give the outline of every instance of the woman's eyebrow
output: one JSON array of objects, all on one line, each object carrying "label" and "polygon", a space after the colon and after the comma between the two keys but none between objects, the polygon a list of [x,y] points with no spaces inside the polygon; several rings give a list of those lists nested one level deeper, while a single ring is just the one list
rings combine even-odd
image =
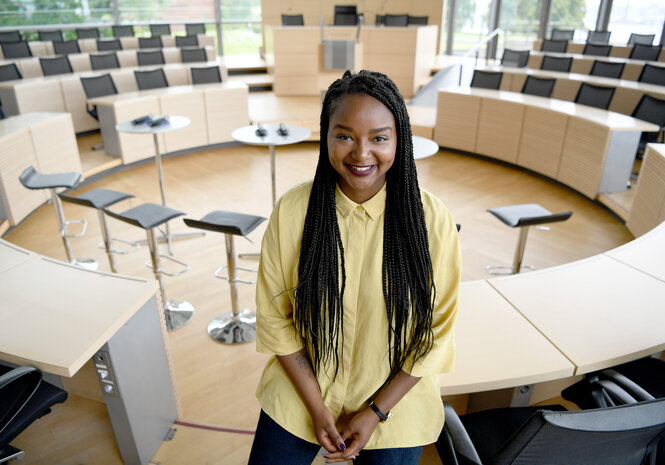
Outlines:
[{"label": "woman's eyebrow", "polygon": [[333,128],[333,129],[337,129],[339,128],[345,130],[350,131],[354,130],[351,127],[345,126],[341,124],[335,124]]},{"label": "woman's eyebrow", "polygon": [[389,126],[385,126],[387,127],[383,127],[370,130],[370,133],[375,133],[387,131],[392,131],[392,128]]}]

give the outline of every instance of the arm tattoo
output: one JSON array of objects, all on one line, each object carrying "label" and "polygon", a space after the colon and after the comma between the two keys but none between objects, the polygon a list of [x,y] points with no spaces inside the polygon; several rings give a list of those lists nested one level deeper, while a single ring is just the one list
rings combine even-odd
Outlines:
[{"label": "arm tattoo", "polygon": [[316,379],[311,369],[311,366],[307,357],[303,354],[299,354],[296,356],[296,360],[300,369],[304,371],[307,376],[313,379]]}]

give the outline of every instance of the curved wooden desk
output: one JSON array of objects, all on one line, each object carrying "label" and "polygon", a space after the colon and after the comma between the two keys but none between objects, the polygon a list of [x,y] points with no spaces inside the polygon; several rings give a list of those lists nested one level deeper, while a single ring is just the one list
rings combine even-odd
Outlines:
[{"label": "curved wooden desk", "polygon": [[[615,57],[627,58],[629,57],[633,47],[628,45],[611,45],[610,56]],[[575,42],[569,41],[567,47],[566,53],[575,54],[582,54],[586,43],[584,42]],[[542,39],[538,39],[533,42],[533,50],[540,51],[542,46]],[[665,61],[665,49],[662,49],[657,61]]]}]

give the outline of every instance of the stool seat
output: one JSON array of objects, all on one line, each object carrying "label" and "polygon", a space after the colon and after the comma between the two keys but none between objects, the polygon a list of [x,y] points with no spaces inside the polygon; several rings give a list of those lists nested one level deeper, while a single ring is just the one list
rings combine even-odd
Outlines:
[{"label": "stool seat", "polygon": [[250,233],[260,224],[267,219],[263,217],[238,213],[226,211],[216,210],[206,215],[200,220],[195,220],[187,218],[183,219],[187,226],[195,228],[228,234],[245,236]]},{"label": "stool seat", "polygon": [[104,210],[108,215],[125,222],[139,227],[146,230],[150,230],[165,223],[170,220],[184,214],[185,213],[158,204],[150,203],[146,203],[120,213],[116,213],[109,210]]},{"label": "stool seat", "polygon": [[100,188],[101,189],[94,189],[82,194],[76,196],[60,193],[59,196],[64,200],[73,203],[98,209],[102,209],[114,204],[122,200],[135,197],[131,194],[129,194],[112,190]]},{"label": "stool seat", "polygon": [[538,204],[521,204],[494,208],[487,210],[499,219],[505,224],[511,227],[521,227],[563,221],[567,220],[572,215],[572,211],[563,212],[554,214]]},{"label": "stool seat", "polygon": [[32,165],[23,171],[19,178],[20,181],[23,186],[29,189],[43,189],[47,188],[51,189],[58,188],[72,188],[78,185],[82,177],[81,173],[71,172],[52,174],[42,174],[37,172]]}]

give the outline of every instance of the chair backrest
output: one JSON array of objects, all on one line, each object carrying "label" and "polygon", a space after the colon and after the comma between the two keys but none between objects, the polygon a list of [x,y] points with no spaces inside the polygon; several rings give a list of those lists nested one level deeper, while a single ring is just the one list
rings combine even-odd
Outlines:
[{"label": "chair backrest", "polygon": [[616,89],[613,87],[608,87],[598,86],[586,83],[582,83],[575,98],[575,103],[587,105],[603,109],[607,109],[611,102],[614,93]]},{"label": "chair backrest", "polygon": [[501,61],[501,66],[520,67],[526,67],[528,63],[530,52],[529,50],[517,50],[505,49]]},{"label": "chair backrest", "polygon": [[286,14],[281,14],[281,22],[282,26],[304,26],[304,19],[302,14],[296,14],[292,15]]},{"label": "chair backrest", "polygon": [[119,61],[115,52],[100,54],[89,54],[90,61],[92,70],[96,70],[111,69],[120,68]]},{"label": "chair backrest", "polygon": [[73,73],[72,67],[70,62],[67,56],[57,56],[59,57],[49,58],[40,57],[39,59],[42,72],[44,76]]},{"label": "chair backrest", "polygon": [[102,75],[90,77],[81,77],[80,79],[86,98],[93,98],[117,94],[118,92],[111,75],[107,73]]},{"label": "chair backrest", "polygon": [[385,14],[384,19],[384,25],[387,26],[400,27],[404,27],[408,26],[408,14]]},{"label": "chair backrest", "polygon": [[375,25],[378,26],[383,25],[385,20],[385,15],[377,15],[379,14],[375,15]]},{"label": "chair backrest", "polygon": [[595,60],[590,71],[590,75],[600,76],[613,78],[620,79],[623,72],[625,66],[625,62],[610,62]]},{"label": "chair backrest", "polygon": [[633,59],[649,61],[657,61],[659,56],[661,52],[662,46],[658,45],[654,46],[655,45],[634,44],[632,48],[630,53],[629,58]]},{"label": "chair backrest", "polygon": [[611,31],[589,31],[586,42],[589,43],[604,44],[608,44],[610,39]]},{"label": "chair backrest", "polygon": [[564,40],[569,41],[573,40],[575,30],[571,29],[561,29],[553,28],[551,32],[551,40]]},{"label": "chair backrest", "polygon": [[69,40],[71,41],[53,42],[54,53],[59,54],[68,55],[66,54],[81,53],[80,48],[77,40]]},{"label": "chair backrest", "polygon": [[643,34],[631,33],[628,40],[627,45],[643,44],[644,45],[652,45],[656,34]]},{"label": "chair backrest", "polygon": [[78,28],[76,29],[77,37],[80,39],[90,39],[88,38],[96,39],[100,37],[100,33],[98,29],[96,28]]},{"label": "chair backrest", "polygon": [[175,37],[175,41],[176,47],[198,46],[199,44],[197,35],[189,35],[185,36],[177,36]]},{"label": "chair backrest", "polygon": [[644,94],[638,103],[631,115],[636,118],[650,122],[659,126],[662,128],[665,127],[665,100],[659,99],[646,94]]},{"label": "chair backrest", "polygon": [[98,39],[96,42],[98,51],[117,51],[123,49],[120,39]]},{"label": "chair backrest", "polygon": [[569,72],[572,65],[572,57],[556,57],[544,55],[542,60],[540,69],[545,70],[565,72]]},{"label": "chair backrest", "polygon": [[19,41],[17,42],[12,42],[0,43],[0,48],[1,46],[3,52],[3,56],[8,59],[17,58],[25,58],[33,56],[31,50],[27,41]]},{"label": "chair backrest", "polygon": [[171,35],[171,31],[170,26],[169,24],[157,24],[155,25],[150,25],[149,28],[150,28],[151,36],[155,37],[165,35]]},{"label": "chair backrest", "polygon": [[659,85],[665,85],[665,66],[656,66],[649,64],[645,64],[642,70],[638,79],[639,82],[654,84]]},{"label": "chair backrest", "polygon": [[566,53],[568,45],[568,40],[564,40],[544,39],[541,46],[541,51],[553,52],[560,53]]},{"label": "chair backrest", "polygon": [[112,26],[113,36],[116,37],[134,37],[135,34],[134,29],[132,25],[114,25]]},{"label": "chair backrest", "polygon": [[192,67],[190,68],[192,81],[193,84],[199,84],[218,83],[222,82],[220,71],[218,66],[212,66],[210,67],[200,68]]},{"label": "chair backrest", "polygon": [[204,23],[194,23],[190,24],[186,24],[185,27],[186,31],[186,35],[206,34],[205,25]]},{"label": "chair backrest", "polygon": [[22,38],[19,31],[15,30],[16,31],[0,31],[0,43],[9,42],[17,42],[22,40]]},{"label": "chair backrest", "polygon": [[15,63],[8,63],[10,64],[0,65],[0,82],[8,81],[11,80],[22,79],[22,76],[18,68]]},{"label": "chair backrest", "polygon": [[0,451],[16,436],[9,439],[10,425],[26,406],[38,389],[42,379],[41,372],[32,367],[20,367],[7,372],[0,376]]},{"label": "chair backrest", "polygon": [[146,90],[151,89],[168,87],[168,82],[162,68],[154,70],[146,71],[134,71],[135,77],[137,84],[139,90]]},{"label": "chair backrest", "polygon": [[162,42],[161,37],[157,36],[153,37],[148,37],[150,38],[141,37],[137,40],[139,40],[139,48],[162,48]]},{"label": "chair backrest", "polygon": [[161,50],[147,51],[143,51],[139,50],[137,53],[137,60],[139,66],[153,65],[161,65],[165,64],[165,61],[163,53]]},{"label": "chair backrest", "polygon": [[408,15],[408,25],[427,25],[428,23],[428,16],[414,16]]},{"label": "chair backrest", "polygon": [[611,46],[602,44],[586,43],[583,51],[583,55],[602,56],[609,56],[611,50]]},{"label": "chair backrest", "polygon": [[472,80],[470,85],[471,87],[491,89],[499,89],[503,75],[503,72],[494,72],[488,71],[474,70]]},{"label": "chair backrest", "polygon": [[575,463],[583,463],[587,465],[604,465],[612,463],[620,463],[624,465],[641,465],[646,456],[652,452],[658,438],[665,429],[665,399],[601,409],[571,411],[554,411],[540,410],[529,418],[515,433],[492,460],[492,464],[536,464],[565,465]]},{"label": "chair backrest", "polygon": [[38,31],[38,36],[40,41],[64,41],[63,36],[61,31],[59,30],[51,30],[47,31]]},{"label": "chair backrest", "polygon": [[334,25],[357,25],[357,9],[355,5],[334,5]]},{"label": "chair backrest", "polygon": [[530,75],[528,75],[522,88],[521,93],[526,94],[539,96],[546,97],[550,97],[551,94],[556,81],[556,79],[552,78],[540,78]]},{"label": "chair backrest", "polygon": [[184,63],[203,62],[207,62],[207,56],[205,48],[181,48],[181,61]]}]

